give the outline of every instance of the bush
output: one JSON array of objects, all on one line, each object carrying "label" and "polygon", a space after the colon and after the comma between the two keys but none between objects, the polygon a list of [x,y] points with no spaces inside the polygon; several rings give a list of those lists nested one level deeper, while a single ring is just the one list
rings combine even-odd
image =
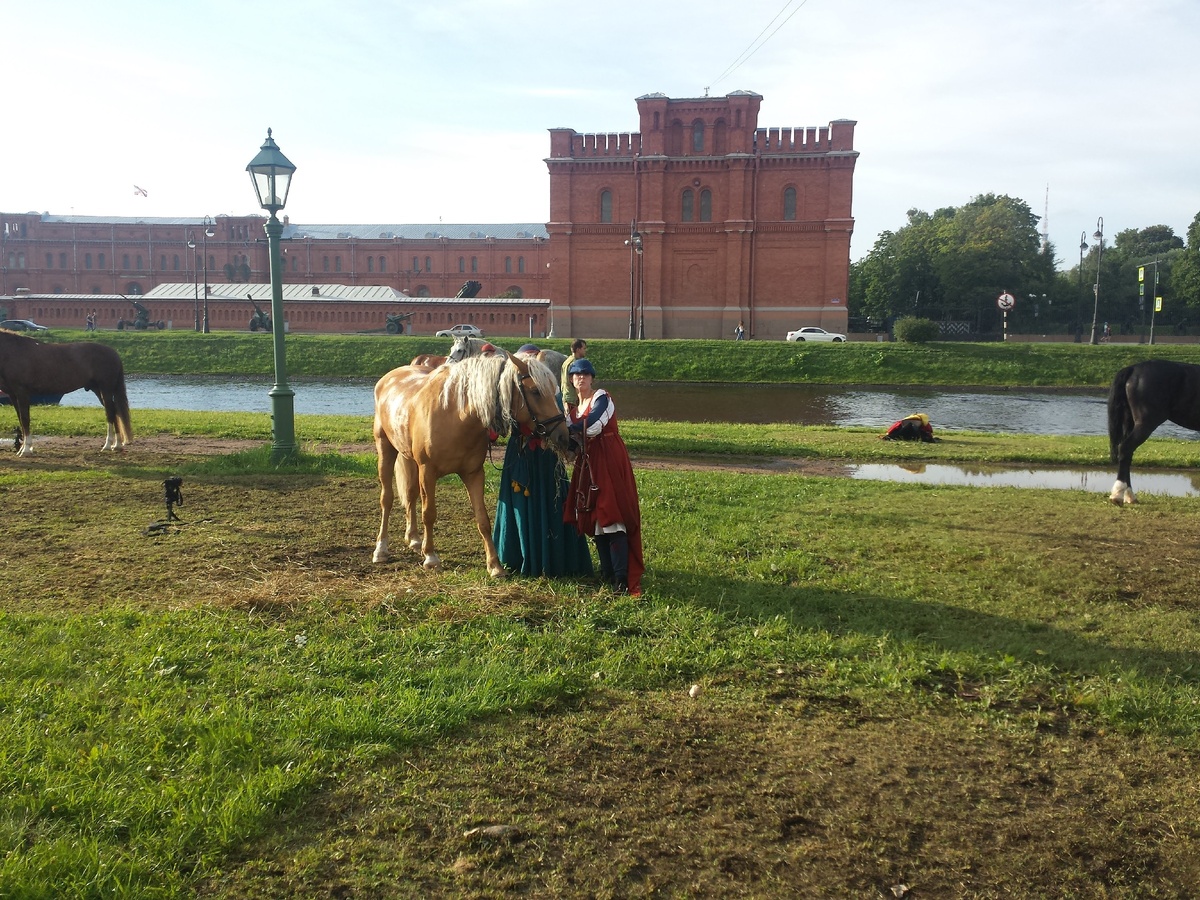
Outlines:
[{"label": "bush", "polygon": [[919,343],[929,342],[938,339],[940,333],[938,323],[930,319],[913,317],[905,317],[895,321],[894,330],[895,339],[900,342]]}]

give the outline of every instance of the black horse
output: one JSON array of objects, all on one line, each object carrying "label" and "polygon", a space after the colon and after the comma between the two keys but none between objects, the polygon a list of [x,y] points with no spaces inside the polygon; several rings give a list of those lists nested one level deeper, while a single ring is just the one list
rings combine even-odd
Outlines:
[{"label": "black horse", "polygon": [[1200,431],[1200,366],[1163,360],[1148,360],[1124,368],[1115,375],[1108,397],[1108,422],[1112,461],[1117,465],[1117,478],[1109,498],[1117,505],[1136,503],[1131,486],[1130,467],[1133,453],[1163,422],[1170,421],[1184,428]]}]

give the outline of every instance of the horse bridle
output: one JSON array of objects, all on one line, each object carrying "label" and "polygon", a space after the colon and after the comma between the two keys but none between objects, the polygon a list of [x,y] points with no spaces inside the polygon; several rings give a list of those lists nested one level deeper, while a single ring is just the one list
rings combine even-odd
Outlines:
[{"label": "horse bridle", "polygon": [[561,412],[551,418],[544,420],[539,419],[528,399],[524,382],[528,379],[532,380],[533,376],[526,370],[522,372],[518,367],[518,385],[523,401],[533,423],[533,430],[538,436],[543,438],[547,437],[552,429],[565,420],[565,415]]}]

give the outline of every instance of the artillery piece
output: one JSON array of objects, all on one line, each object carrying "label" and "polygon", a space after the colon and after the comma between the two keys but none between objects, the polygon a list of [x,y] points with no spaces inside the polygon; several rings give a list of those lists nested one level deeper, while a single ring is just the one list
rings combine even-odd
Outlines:
[{"label": "artillery piece", "polygon": [[255,311],[249,322],[249,328],[253,333],[261,329],[268,332],[272,330],[272,321],[269,315],[261,309],[254,300],[252,295],[248,293],[247,297],[253,306]]},{"label": "artillery piece", "polygon": [[135,308],[135,316],[132,320],[120,319],[117,324],[117,330],[123,330],[130,328],[136,330],[156,329],[163,330],[167,326],[163,320],[152,321],[150,311],[142,304],[134,300],[129,300]]},{"label": "artillery piece", "polygon": [[411,312],[409,313],[386,314],[386,327],[387,334],[399,334],[403,332],[404,328],[404,322],[412,318],[415,314]]}]

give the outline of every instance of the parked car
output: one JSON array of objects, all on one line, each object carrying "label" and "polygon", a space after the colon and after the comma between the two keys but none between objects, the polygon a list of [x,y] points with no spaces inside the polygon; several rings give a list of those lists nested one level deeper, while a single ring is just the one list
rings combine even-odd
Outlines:
[{"label": "parked car", "polygon": [[0,321],[0,328],[15,331],[33,331],[37,332],[50,330],[45,326],[39,325],[30,320],[14,319]]},{"label": "parked car", "polygon": [[812,341],[835,342],[845,342],[847,337],[843,334],[828,332],[822,328],[813,326],[808,326],[787,333],[786,340],[795,342]]},{"label": "parked car", "polygon": [[484,337],[483,332],[476,326],[469,324],[457,324],[448,329],[437,331],[435,337],[447,337],[451,338],[462,337],[473,337],[480,338]]}]

